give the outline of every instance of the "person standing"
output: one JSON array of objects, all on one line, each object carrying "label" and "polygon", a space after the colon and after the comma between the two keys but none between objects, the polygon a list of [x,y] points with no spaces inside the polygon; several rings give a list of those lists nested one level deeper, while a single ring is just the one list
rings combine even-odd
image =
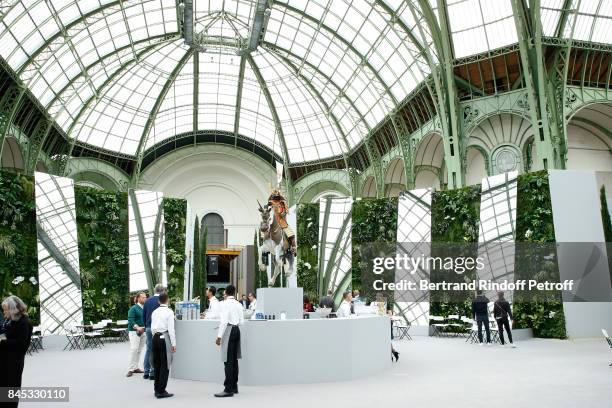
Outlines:
[{"label": "person standing", "polygon": [[165,292],[165,288],[161,284],[157,284],[154,289],[154,296],[147,299],[143,307],[143,314],[146,337],[146,349],[144,361],[144,374],[143,378],[153,380],[155,379],[155,374],[152,365],[152,338],[153,338],[151,330],[151,314],[160,306],[159,297],[162,292]]},{"label": "person standing", "polygon": [[210,286],[207,288],[206,295],[209,303],[208,308],[205,315],[205,319],[220,319],[220,309],[221,305],[219,301],[216,297],[216,289],[214,286]]},{"label": "person standing", "polygon": [[303,298],[303,309],[304,313],[314,312],[314,307],[309,298],[307,295],[304,295]]},{"label": "person standing", "polygon": [[[33,327],[29,320],[25,303],[18,296],[8,296],[2,303],[3,315],[8,322],[5,326],[5,331],[0,337],[0,360],[2,368],[0,370],[0,387],[9,387],[13,389],[18,389],[21,387],[25,356],[30,345]],[[19,403],[18,399],[2,405],[4,407],[17,407]]]},{"label": "person standing", "polygon": [[346,291],[343,295],[343,299],[336,313],[337,317],[341,318],[342,317],[350,317],[352,313],[352,295],[351,291]]},{"label": "person standing", "polygon": [[248,296],[249,304],[249,310],[255,311],[257,306],[257,300],[255,294],[251,292]]},{"label": "person standing", "polygon": [[127,377],[131,377],[135,373],[144,373],[144,371],[139,368],[140,357],[146,342],[146,335],[143,336],[145,329],[143,313],[143,306],[147,297],[144,292],[141,292],[136,295],[134,304],[130,309],[128,313],[128,332],[130,344],[130,360]]},{"label": "person standing", "polygon": [[152,343],[153,365],[155,374],[154,383],[154,394],[156,398],[166,398],[174,396],[166,391],[172,357],[172,353],[176,352],[176,340],[174,324],[174,313],[169,307],[169,298],[167,293],[164,292],[159,295],[159,307],[152,313],[151,320],[151,331],[153,336]]},{"label": "person standing", "polygon": [[353,293],[353,302],[354,304],[359,303],[363,303],[365,302],[364,299],[362,299],[360,295],[360,291],[358,290],[354,290]]},{"label": "person standing", "polygon": [[508,337],[509,345],[514,348],[516,347],[513,343],[512,335],[510,325],[510,320],[512,319],[512,315],[511,308],[509,303],[504,297],[504,292],[499,291],[498,294],[498,298],[494,304],[494,308],[493,313],[497,323],[500,339],[502,346],[506,345],[505,344],[504,335],[504,329],[505,327]]},{"label": "person standing", "polygon": [[221,320],[216,341],[216,345],[221,347],[221,356],[225,369],[224,391],[213,395],[216,397],[232,397],[238,393],[238,376],[239,372],[238,361],[241,357],[241,352],[240,331],[239,326],[244,324],[244,318],[242,305],[234,298],[236,291],[234,285],[228,285],[225,290],[225,299],[222,304],[221,313]]},{"label": "person standing", "polygon": [[325,296],[320,299],[319,306],[323,308],[328,308],[332,310],[333,310],[334,302],[332,296],[332,290],[328,290],[327,292],[327,296]]},{"label": "person standing", "polygon": [[483,294],[482,290],[477,290],[475,298],[472,303],[472,314],[477,323],[478,331],[479,346],[483,344],[482,327],[484,323],[486,334],[487,345],[491,345],[490,331],[489,320],[488,307],[489,299],[485,296]]},{"label": "person standing", "polygon": [[240,302],[243,307],[244,310],[248,310],[249,306],[249,302],[246,296],[242,294]]}]

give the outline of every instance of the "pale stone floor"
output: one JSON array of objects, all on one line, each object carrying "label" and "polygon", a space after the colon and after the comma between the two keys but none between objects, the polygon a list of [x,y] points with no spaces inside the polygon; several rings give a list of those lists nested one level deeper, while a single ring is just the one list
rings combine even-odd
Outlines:
[{"label": "pale stone floor", "polygon": [[241,387],[239,395],[222,400],[214,399],[213,394],[223,388],[218,384],[170,379],[168,391],[176,394],[172,399],[158,400],[153,397],[153,383],[138,376],[125,378],[128,347],[128,343],[107,344],[100,350],[66,351],[51,348],[27,358],[23,386],[70,386],[71,403],[24,403],[19,405],[26,408],[77,407],[89,408],[100,407],[211,407],[312,407],[486,407],[490,408],[511,407],[612,407],[612,397],[612,352],[603,339],[567,341],[535,339],[522,341],[517,349],[507,349],[500,346],[482,347],[465,343],[463,339],[415,337],[413,341],[403,341],[394,343],[401,354],[399,363],[394,363],[389,371],[351,382],[261,387]]}]

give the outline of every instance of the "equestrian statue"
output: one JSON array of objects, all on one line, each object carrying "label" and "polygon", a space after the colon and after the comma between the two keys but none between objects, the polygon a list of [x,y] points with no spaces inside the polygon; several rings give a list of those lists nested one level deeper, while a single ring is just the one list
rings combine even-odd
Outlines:
[{"label": "equestrian statue", "polygon": [[266,271],[267,268],[263,261],[264,254],[274,254],[273,270],[272,274],[268,274],[268,284],[271,288],[282,271],[287,279],[295,273],[294,267],[296,251],[296,245],[295,234],[288,224],[287,217],[289,211],[287,203],[279,188],[272,190],[266,205],[262,206],[258,200],[259,210],[261,215],[260,232],[261,245],[259,247],[259,267],[261,272]]}]

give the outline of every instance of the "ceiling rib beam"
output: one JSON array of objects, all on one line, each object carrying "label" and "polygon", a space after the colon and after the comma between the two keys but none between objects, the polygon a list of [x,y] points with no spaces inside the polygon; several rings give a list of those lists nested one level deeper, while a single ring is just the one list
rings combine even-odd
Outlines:
[{"label": "ceiling rib beam", "polygon": [[[178,38],[178,34],[173,35],[163,34],[161,35],[153,36],[148,38],[136,41],[132,44],[129,44],[122,47],[116,49],[97,60],[86,67],[85,68],[86,72],[90,70],[107,59],[117,54],[126,49],[130,48],[134,49],[135,46],[144,43],[152,41],[156,41],[165,37],[165,41],[170,41]],[[60,91],[56,93],[55,97],[46,105],[46,109],[47,108],[51,107],[69,87],[73,85],[78,79],[84,75],[83,71],[79,71],[78,75],[74,76]],[[138,58],[136,53],[134,53],[134,57]],[[156,43],[151,45],[154,46],[160,43]]]},{"label": "ceiling rib beam", "polygon": [[361,62],[371,73],[385,90],[385,92],[391,99],[395,105],[395,108],[398,105],[398,101],[392,93],[389,87],[375,68],[371,64],[365,55],[361,54],[350,42],[338,34],[337,32],[313,17],[294,7],[286,4],[275,1],[273,5],[282,7],[300,16],[326,31],[334,38],[336,38],[345,46],[357,56]]},{"label": "ceiling rib beam", "polygon": [[283,158],[284,162],[283,164],[286,182],[287,184],[287,192],[289,196],[289,203],[293,202],[292,180],[289,171],[289,167],[290,161],[283,129],[277,110],[266,83],[261,73],[259,68],[250,54],[246,54],[247,62],[248,62],[256,77],[260,87],[265,97],[274,120],[279,139],[283,153]]},{"label": "ceiling rib beam", "polygon": [[[98,89],[98,95],[102,94],[102,90],[106,88],[110,84],[121,74],[132,65],[140,60],[150,52],[156,49],[161,45],[165,45],[167,42],[159,42],[161,43],[154,44],[144,49],[133,58],[127,61],[106,80],[102,83]],[[72,159],[72,155],[77,139],[77,135],[72,135],[72,131],[84,113],[91,104],[91,103],[97,99],[96,95],[92,95],[81,108],[68,129],[66,133],[71,140],[71,142],[68,154],[68,160]],[[64,169],[60,169],[62,175]],[[68,167],[66,164],[66,170]]]},{"label": "ceiling rib beam", "polygon": [[304,84],[315,96],[325,111],[327,115],[331,118],[342,137],[345,147],[342,154],[347,170],[349,167],[349,162],[347,154],[350,150],[350,146],[348,142],[347,137],[342,128],[339,121],[336,116],[325,101],[317,89],[313,86],[311,82],[300,73],[298,67],[293,64],[288,58],[278,54],[274,54],[284,62]]},{"label": "ceiling rib beam", "polygon": [[237,146],[238,137],[239,133],[240,125],[240,113],[241,109],[242,95],[244,83],[244,78],[246,63],[246,59],[244,55],[242,55],[240,61],[239,72],[237,88],[237,92],[235,108],[234,132],[235,140],[235,146]]},{"label": "ceiling rib beam", "polygon": [[188,61],[194,54],[194,50],[190,49],[179,61],[176,66],[170,74],[157,98],[148,118],[140,138],[136,153],[136,157],[137,163],[132,178],[132,187],[137,188],[140,175],[140,169],[142,165],[142,161],[144,156],[144,151],[151,129],[153,126],[160,108],[169,90],[174,83],[177,77]]},{"label": "ceiling rib beam", "polygon": [[[67,32],[79,24],[86,21],[88,18],[93,17],[100,13],[104,11],[120,4],[122,0],[118,0],[113,2],[105,4],[83,15],[79,18],[69,23],[64,26],[64,30]],[[18,71],[19,75],[35,60],[37,56],[41,53],[54,42],[54,41],[63,36],[62,30],[58,32],[47,39],[35,52],[31,54],[27,61],[23,64],[20,70]]]}]

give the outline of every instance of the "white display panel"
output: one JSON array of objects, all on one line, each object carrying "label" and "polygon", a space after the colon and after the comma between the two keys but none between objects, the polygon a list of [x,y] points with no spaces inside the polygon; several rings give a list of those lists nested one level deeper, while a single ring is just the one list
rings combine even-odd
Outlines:
[{"label": "white display panel", "polygon": [[36,172],[35,178],[36,211],[40,306],[40,321],[44,333],[57,334],[63,334],[75,326],[83,323],[81,288],[74,190],[74,183],[72,179]]},{"label": "white display panel", "polygon": [[167,283],[165,255],[165,244],[163,204],[163,193],[142,190],[138,191],[131,190],[128,195],[129,227],[129,261],[130,279],[129,286],[131,292],[152,288],[157,283],[162,283],[165,287]]}]

